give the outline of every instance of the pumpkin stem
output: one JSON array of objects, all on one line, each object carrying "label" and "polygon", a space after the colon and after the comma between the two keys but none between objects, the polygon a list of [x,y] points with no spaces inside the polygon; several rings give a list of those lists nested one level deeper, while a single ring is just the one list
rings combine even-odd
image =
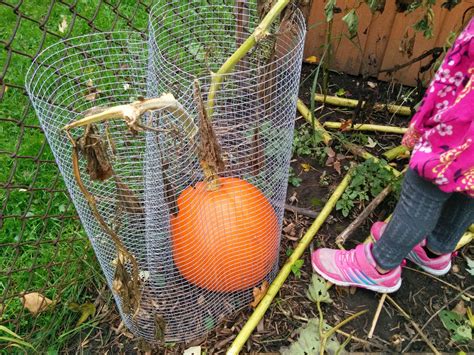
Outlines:
[{"label": "pumpkin stem", "polygon": [[198,80],[194,80],[194,94],[200,120],[199,129],[200,137],[199,152],[200,164],[206,180],[208,183],[208,190],[215,190],[219,188],[219,177],[218,175],[219,171],[223,171],[225,167],[224,161],[221,154],[221,148],[211,121],[209,118],[201,93],[201,89]]}]

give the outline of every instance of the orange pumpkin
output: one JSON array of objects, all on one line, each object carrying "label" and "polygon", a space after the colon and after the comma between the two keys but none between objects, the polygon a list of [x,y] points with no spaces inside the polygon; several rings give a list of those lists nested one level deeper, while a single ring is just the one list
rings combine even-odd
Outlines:
[{"label": "orange pumpkin", "polygon": [[180,195],[177,201],[179,213],[171,219],[171,230],[174,261],[182,275],[190,282],[208,290],[224,292],[242,290],[255,286],[268,274],[277,258],[279,239],[279,224],[273,208],[259,189],[242,179],[225,177],[218,178],[219,188],[209,191],[207,182],[198,182],[195,187],[188,187]]}]

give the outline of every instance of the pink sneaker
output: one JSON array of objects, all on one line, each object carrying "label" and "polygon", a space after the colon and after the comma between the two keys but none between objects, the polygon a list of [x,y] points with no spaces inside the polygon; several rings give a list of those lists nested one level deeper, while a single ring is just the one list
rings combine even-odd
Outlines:
[{"label": "pink sneaker", "polygon": [[381,274],[375,269],[376,265],[371,253],[372,243],[367,244],[360,244],[354,249],[346,251],[342,250],[323,248],[317,250],[311,255],[313,269],[324,278],[334,284],[341,286],[356,286],[379,292],[389,293],[397,291],[401,285],[401,268],[400,266],[392,270],[385,274]]},{"label": "pink sneaker", "polygon": [[[425,271],[437,276],[441,276],[447,274],[451,268],[452,253],[443,254],[436,258],[432,258],[428,257],[423,247],[427,244],[425,239],[421,243],[417,244],[407,256],[406,258],[417,265]],[[385,229],[387,224],[384,222],[375,222],[371,228],[371,236],[375,241],[379,240],[383,233]]]}]

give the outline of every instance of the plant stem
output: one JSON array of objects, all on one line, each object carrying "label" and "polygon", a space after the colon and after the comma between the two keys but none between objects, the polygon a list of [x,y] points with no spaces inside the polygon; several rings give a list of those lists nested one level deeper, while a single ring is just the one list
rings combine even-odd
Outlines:
[{"label": "plant stem", "polygon": [[97,113],[89,115],[77,121],[75,121],[62,128],[67,131],[79,127],[109,120],[116,119],[121,119],[125,120],[129,127],[135,130],[152,129],[143,125],[140,121],[140,117],[146,112],[152,110],[164,110],[169,112],[177,117],[181,117],[184,121],[182,126],[191,139],[197,133],[198,129],[190,115],[186,111],[182,105],[177,101],[171,93],[166,93],[159,97],[135,101],[130,104],[123,105],[119,105],[104,109]]},{"label": "plant stem", "polygon": [[[337,106],[353,108],[357,107],[358,103],[358,100],[337,97],[335,96],[330,96],[319,94],[315,94],[314,100],[318,102],[326,103]],[[394,113],[407,116],[411,116],[411,111],[410,107],[397,105],[385,104],[377,103],[373,106],[375,110],[387,110],[391,113]],[[361,105],[365,105],[364,101]]]},{"label": "plant stem", "polygon": [[319,230],[322,225],[334,208],[337,202],[349,184],[352,177],[353,170],[351,169],[334,191],[326,204],[316,219],[305,234],[272,283],[267,292],[244,326],[243,327],[227,352],[228,355],[234,355],[238,354],[262,318],[280,289],[284,282],[291,272],[292,266],[301,256],[311,242],[313,238]]},{"label": "plant stem", "polygon": [[[343,130],[349,131],[353,130],[364,131],[374,131],[387,133],[404,134],[407,130],[407,128],[398,127],[372,124],[356,124],[348,127]],[[344,124],[340,122],[336,122],[326,121],[323,125],[324,128],[339,129]]]},{"label": "plant stem", "polygon": [[406,146],[402,145],[401,145],[388,150],[382,154],[384,158],[388,161],[391,161],[400,157],[409,157],[410,155],[410,151]]},{"label": "plant stem", "polygon": [[261,40],[265,37],[270,26],[276,18],[286,7],[289,4],[290,0],[278,0],[277,2],[266,15],[261,22],[255,29],[253,32],[235,52],[229,57],[215,74],[213,74],[208,95],[208,116],[211,120],[214,110],[216,93],[220,88],[224,79],[226,74],[230,73],[238,62]]},{"label": "plant stem", "polygon": [[335,332],[340,328],[349,322],[358,317],[366,313],[367,311],[368,310],[364,310],[357,313],[356,313],[345,319],[333,327],[323,334],[322,339],[321,337],[320,355],[324,355],[325,345],[328,338]]},{"label": "plant stem", "polygon": [[308,108],[301,99],[297,99],[297,108],[300,113],[305,119],[305,120],[311,124],[313,129],[322,137],[323,142],[327,145],[331,142],[332,138],[330,134],[326,131],[319,121],[315,116]]}]

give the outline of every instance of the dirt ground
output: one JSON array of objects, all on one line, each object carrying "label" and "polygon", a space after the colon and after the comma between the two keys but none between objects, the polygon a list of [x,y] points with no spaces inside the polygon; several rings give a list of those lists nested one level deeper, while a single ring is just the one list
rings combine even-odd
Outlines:
[{"label": "dirt ground", "polygon": [[[473,277],[466,272],[466,262],[462,256],[467,255],[473,258],[474,248],[468,245],[454,258],[452,271],[439,281],[422,273],[412,264],[408,263],[403,272],[403,284],[399,291],[391,295],[394,301],[410,315],[414,323],[419,326],[438,350],[443,352],[474,351],[474,347],[452,345],[449,340],[450,336],[437,315],[433,316],[442,306],[451,309],[459,302],[459,292],[473,284]],[[344,326],[343,331],[363,340],[351,340],[345,350],[353,352],[400,352],[417,334],[412,323],[404,318],[401,314],[387,299],[384,304],[374,335],[371,339],[366,339],[381,295],[361,289],[333,287],[329,292],[335,303],[322,306],[328,324],[333,325],[361,310],[369,310],[365,314]],[[103,302],[108,304],[100,325],[91,333],[78,335],[77,340],[66,352],[77,353],[127,353],[150,351],[155,354],[182,354],[183,350],[193,345],[199,345],[209,354],[224,354],[252,311],[250,307],[239,312],[226,320],[207,335],[190,343],[148,348],[120,325],[120,319],[111,302]],[[316,306],[305,295],[312,274],[309,249],[303,254],[304,263],[299,278],[291,274],[258,327],[252,335],[242,351],[248,353],[278,353],[279,349],[297,338],[296,330],[317,314]],[[324,202],[342,177],[334,169],[323,166],[312,160],[295,157],[292,166],[302,180],[300,187],[289,186],[287,197],[296,197],[298,201],[287,201],[298,207],[310,208],[317,212],[318,208],[314,203],[315,198]],[[359,83],[359,78],[332,73],[330,90],[333,94],[342,88],[346,97],[358,98],[359,93],[369,100],[383,102],[401,100],[408,89],[402,89],[398,86],[374,81]],[[338,120],[352,118],[354,122],[381,123],[403,126],[408,125],[408,118],[392,115],[387,112],[360,112],[359,117],[353,117],[353,110],[332,109],[321,112],[327,120]],[[295,247],[301,237],[312,222],[310,218],[286,211],[281,245],[280,264],[285,263],[287,249]],[[350,222],[355,214],[345,218],[335,210],[318,233],[312,247],[335,247],[334,239]],[[371,224],[375,221],[385,219],[393,209],[393,201],[382,203],[345,245],[349,249],[366,238]],[[367,149],[377,155],[386,147],[398,145],[401,137],[396,135],[379,135],[375,136],[380,144],[375,149]],[[430,351],[425,342],[418,337],[406,351],[416,353]],[[301,88],[300,97],[309,105],[310,80],[306,80]],[[305,64],[302,76],[303,80],[315,68]],[[302,173],[301,163],[308,163],[314,168],[307,172]],[[320,178],[324,171],[329,186],[320,186]],[[341,343],[347,338],[338,334],[338,338]],[[417,102],[416,93],[412,93],[413,103]],[[466,301],[466,306],[474,306],[472,302]],[[350,161],[349,155],[346,164]]]}]

